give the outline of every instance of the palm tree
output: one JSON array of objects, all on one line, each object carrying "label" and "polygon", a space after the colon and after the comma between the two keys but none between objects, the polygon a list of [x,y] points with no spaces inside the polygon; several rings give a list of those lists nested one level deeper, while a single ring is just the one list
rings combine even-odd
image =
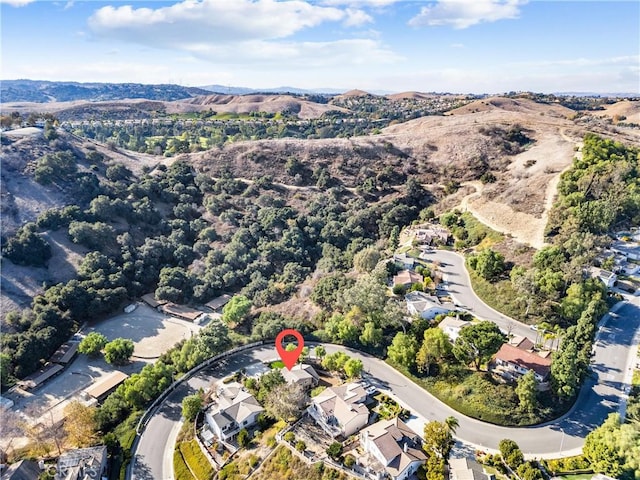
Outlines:
[{"label": "palm tree", "polygon": [[445,419],[445,423],[451,434],[454,435],[459,425],[459,422],[457,418],[452,416],[450,416]]}]

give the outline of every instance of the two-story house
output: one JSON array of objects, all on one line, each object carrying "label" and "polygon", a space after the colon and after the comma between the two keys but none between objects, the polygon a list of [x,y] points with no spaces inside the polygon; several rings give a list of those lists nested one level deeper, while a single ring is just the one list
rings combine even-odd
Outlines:
[{"label": "two-story house", "polygon": [[527,350],[508,344],[504,344],[496,354],[494,358],[495,371],[508,380],[515,380],[530,371],[533,371],[537,381],[540,383],[545,382],[548,378],[550,373],[551,361],[550,357],[544,357],[532,351]]},{"label": "two-story house", "polygon": [[217,397],[205,413],[205,420],[210,430],[219,438],[225,442],[235,437],[241,429],[251,427],[256,423],[258,415],[264,411],[256,399],[249,393],[243,389],[242,385],[236,382],[234,382],[221,386],[217,392]]},{"label": "two-story house", "polygon": [[340,386],[327,388],[315,397],[307,411],[314,420],[329,434],[333,437],[341,436],[347,437],[357,432],[368,423],[369,411],[365,404],[367,398],[367,394],[363,386],[358,383],[349,383]]},{"label": "two-story house", "polygon": [[96,447],[86,448],[71,450],[64,453],[59,457],[56,468],[55,480],[83,480],[97,478],[101,478],[105,476],[107,467],[107,446],[98,446]]},{"label": "two-story house", "polygon": [[415,473],[426,460],[426,456],[421,448],[420,437],[399,418],[395,418],[378,422],[362,430],[359,435],[361,447],[383,465],[387,476],[394,480],[403,480]]},{"label": "two-story house", "polygon": [[281,370],[283,377],[287,383],[295,383],[301,385],[304,389],[308,389],[318,385],[319,377],[316,371],[312,366],[305,364],[297,364],[290,370],[283,368]]}]

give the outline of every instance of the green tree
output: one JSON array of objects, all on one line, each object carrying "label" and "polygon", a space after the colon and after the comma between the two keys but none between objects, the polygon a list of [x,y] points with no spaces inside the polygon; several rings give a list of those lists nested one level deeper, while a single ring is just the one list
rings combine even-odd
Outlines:
[{"label": "green tree", "polygon": [[78,347],[78,351],[91,357],[95,357],[99,355],[102,350],[108,343],[107,337],[102,334],[98,332],[91,332],[83,338]]},{"label": "green tree", "polygon": [[501,253],[493,251],[492,249],[484,249],[477,255],[469,258],[469,264],[479,275],[487,280],[492,280],[504,272],[505,268],[504,257]]},{"label": "green tree", "polygon": [[413,336],[399,332],[395,336],[391,344],[387,350],[387,357],[393,362],[410,369],[415,366],[416,358],[418,347],[416,339]]},{"label": "green tree", "polygon": [[335,460],[339,458],[342,453],[342,444],[339,442],[335,441],[326,450],[328,455]]},{"label": "green tree", "polygon": [[381,257],[379,251],[373,247],[368,247],[355,254],[353,259],[353,263],[354,267],[358,272],[363,273],[369,273],[373,271],[379,261]]},{"label": "green tree", "polygon": [[236,295],[227,303],[223,309],[222,318],[223,322],[229,325],[236,325],[246,318],[251,309],[251,301],[246,296],[240,295]]},{"label": "green tree", "polygon": [[[567,401],[573,398],[577,393],[579,382],[578,361],[577,357],[578,353],[577,346],[571,337],[567,334],[558,351],[554,353],[551,365],[551,377],[554,390],[559,399],[563,401]],[[574,326],[567,330],[573,330]]]},{"label": "green tree", "polygon": [[417,354],[416,361],[417,369],[421,372],[426,372],[427,375],[430,375],[431,366],[451,354],[452,348],[451,342],[445,333],[439,328],[430,328],[424,331],[423,342]]},{"label": "green tree", "polygon": [[383,336],[383,328],[376,328],[376,323],[371,321],[365,323],[361,334],[359,339],[362,344],[376,347],[382,342]]},{"label": "green tree", "polygon": [[446,422],[430,421],[424,426],[424,437],[423,448],[427,455],[428,456],[434,455],[439,458],[447,461],[452,448],[455,442],[453,438],[453,434],[451,428]]},{"label": "green tree", "polygon": [[104,346],[104,357],[107,363],[115,365],[123,365],[127,364],[134,351],[134,344],[132,340],[121,338],[116,338]]},{"label": "green tree", "polygon": [[329,371],[339,371],[343,369],[345,364],[351,358],[343,352],[335,352],[325,356],[322,361],[322,367]]},{"label": "green tree", "polygon": [[537,382],[533,371],[529,370],[526,374],[518,379],[515,391],[519,399],[520,406],[524,411],[533,412],[537,406]]},{"label": "green tree", "polygon": [[351,358],[345,362],[343,369],[346,375],[350,379],[356,378],[361,375],[363,368],[363,362],[360,360]]},{"label": "green tree", "polygon": [[619,413],[611,413],[602,425],[587,435],[583,449],[583,453],[590,462],[594,471],[616,478],[640,478],[640,426],[636,423],[621,423]]},{"label": "green tree", "polygon": [[326,354],[326,350],[324,346],[320,345],[319,345],[314,348],[314,353],[316,357],[322,361],[322,360]]},{"label": "green tree", "polygon": [[201,394],[194,394],[184,397],[182,404],[182,416],[189,422],[194,421],[197,415],[203,406],[203,400]]},{"label": "green tree", "polygon": [[33,223],[28,223],[18,230],[15,235],[8,240],[3,252],[13,263],[20,265],[27,265],[40,267],[45,265],[47,260],[52,256],[50,244],[36,232],[36,225]]},{"label": "green tree", "polygon": [[473,363],[476,369],[479,370],[482,363],[487,362],[500,348],[502,344],[506,341],[506,337],[495,323],[488,321],[481,321],[462,328],[458,337],[453,347],[453,352],[456,358],[461,362],[465,364]]},{"label": "green tree", "polygon": [[524,461],[524,457],[522,452],[518,446],[513,440],[508,439],[504,439],[499,442],[499,450],[502,457],[505,462],[512,468],[516,468],[521,465]]},{"label": "green tree", "polygon": [[206,359],[214,356],[226,350],[230,344],[229,331],[228,327],[220,320],[214,318],[201,330],[196,338],[194,352],[202,361]]}]

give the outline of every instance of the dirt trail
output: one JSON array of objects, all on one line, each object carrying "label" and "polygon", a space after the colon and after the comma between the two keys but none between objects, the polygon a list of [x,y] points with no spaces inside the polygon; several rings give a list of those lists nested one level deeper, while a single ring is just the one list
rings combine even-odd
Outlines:
[{"label": "dirt trail", "polygon": [[[461,184],[473,187],[475,191],[463,198],[457,208],[463,211],[469,211],[480,221],[496,231],[513,236],[518,241],[539,249],[545,246],[544,233],[550,212],[556,197],[558,184],[562,173],[571,167],[572,162],[567,159],[563,159],[563,168],[549,180],[545,188],[544,201],[544,209],[541,216],[537,217],[531,214],[517,211],[505,203],[496,201],[488,197],[483,184],[477,181],[467,182]],[[567,136],[565,129],[561,128],[558,133],[562,140],[567,143],[576,145],[581,150],[582,143]],[[555,160],[548,160],[543,154],[539,156],[538,168],[542,168],[547,161],[551,164]],[[574,156],[580,157],[581,152],[574,152]],[[548,147],[544,147],[546,152]]]}]

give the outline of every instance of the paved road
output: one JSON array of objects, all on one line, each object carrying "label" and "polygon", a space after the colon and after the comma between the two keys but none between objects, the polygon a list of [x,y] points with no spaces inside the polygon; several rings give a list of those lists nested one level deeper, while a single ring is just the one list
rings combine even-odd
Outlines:
[{"label": "paved road", "polygon": [[455,302],[461,307],[480,319],[493,321],[504,331],[515,335],[527,337],[535,343],[539,333],[528,326],[500,313],[487,305],[479,298],[475,294],[471,286],[469,276],[465,267],[465,261],[462,256],[454,252],[442,250],[424,253],[419,257],[430,262],[439,262],[445,287]]},{"label": "paved road", "polygon": [[[514,439],[528,456],[555,457],[578,451],[582,445],[586,434],[603,421],[609,413],[623,408],[621,401],[627,390],[633,349],[637,345],[640,326],[640,298],[627,296],[627,302],[621,304],[613,316],[607,314],[598,333],[593,360],[593,374],[585,384],[573,409],[563,418],[547,425],[525,428],[509,428],[492,425],[463,416],[440,402],[380,360],[359,352],[349,351],[351,355],[362,359],[369,377],[374,378],[380,388],[388,389],[416,414],[426,420],[442,420],[451,415],[459,418],[458,438],[464,442],[482,448],[495,449],[502,438]],[[139,442],[135,455],[134,479],[171,479],[170,461],[163,468],[163,458],[171,454],[173,446],[169,440],[180,417],[180,403],[183,397],[254,362],[273,359],[276,354],[273,346],[265,346],[235,355],[227,361],[200,373],[170,395],[149,422]],[[479,317],[497,321],[504,328],[513,321],[487,307],[473,294],[463,268],[459,271],[463,261],[453,253],[446,252],[438,257],[445,262],[446,277],[457,300],[465,305]],[[513,333],[536,334],[522,324],[513,326]],[[348,350],[342,347],[327,346],[327,351]]]}]

